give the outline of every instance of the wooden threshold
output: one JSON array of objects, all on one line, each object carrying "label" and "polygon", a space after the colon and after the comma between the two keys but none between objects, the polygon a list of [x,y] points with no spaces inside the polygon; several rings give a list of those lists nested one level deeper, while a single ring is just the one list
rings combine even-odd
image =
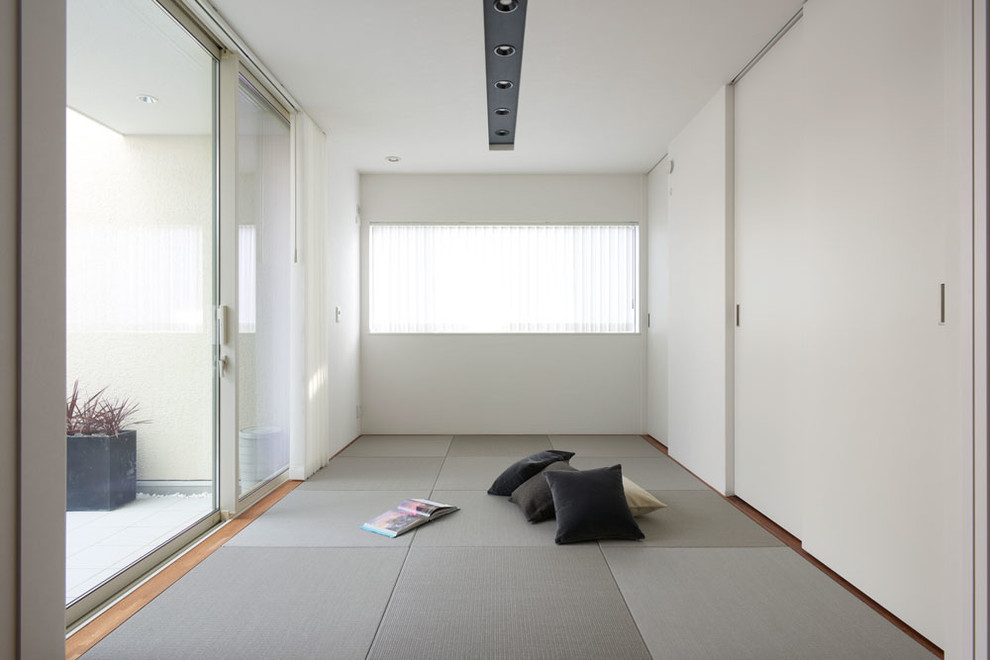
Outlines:
[{"label": "wooden threshold", "polygon": [[191,570],[303,482],[291,479],[283,483],[241,514],[229,521],[122,599],[67,638],[66,643],[66,660],[76,660],[114,630]]},{"label": "wooden threshold", "polygon": [[[710,488],[787,546],[868,606],[937,657],[944,659],[944,651],[907,624],[812,555],[803,549],[801,541],[765,515],[737,496],[724,496],[701,479]],[[663,453],[669,456],[668,448],[650,435],[643,435],[643,438],[656,447]],[[671,459],[683,467],[676,459]],[[694,473],[688,470],[695,477]]]}]

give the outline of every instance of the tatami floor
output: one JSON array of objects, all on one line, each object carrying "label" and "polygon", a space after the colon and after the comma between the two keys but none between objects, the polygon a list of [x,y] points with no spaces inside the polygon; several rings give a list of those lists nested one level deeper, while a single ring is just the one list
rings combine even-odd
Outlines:
[{"label": "tatami floor", "polygon": [[[532,436],[363,436],[84,655],[85,659],[260,658],[441,658],[570,659],[589,658],[697,660],[887,658],[901,660],[934,656],[639,436]],[[622,463],[624,474],[669,505],[637,519],[646,537],[641,542],[603,541],[556,547],[554,521],[529,525],[515,505],[485,492],[496,476],[513,460],[550,447],[576,452],[571,464],[581,469]],[[408,497],[425,497],[458,505],[462,510],[393,540],[360,529],[361,523]]]}]

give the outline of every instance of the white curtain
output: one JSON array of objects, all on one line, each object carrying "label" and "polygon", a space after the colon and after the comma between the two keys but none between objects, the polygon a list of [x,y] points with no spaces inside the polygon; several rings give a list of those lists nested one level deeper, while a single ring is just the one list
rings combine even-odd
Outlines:
[{"label": "white curtain", "polygon": [[305,113],[296,113],[293,124],[295,152],[295,240],[296,258],[292,271],[294,324],[301,332],[292,332],[297,351],[293,349],[293,442],[290,448],[290,478],[305,479],[327,463],[330,453],[330,424],[328,382],[329,369],[327,277],[327,139],[321,129]]},{"label": "white curtain", "polygon": [[370,331],[381,333],[629,333],[637,331],[638,259],[638,225],[445,225],[375,224],[370,227]]},{"label": "white curtain", "polygon": [[238,331],[242,333],[255,333],[256,327],[257,311],[256,307],[257,287],[257,234],[255,225],[238,225],[238,232]]},{"label": "white curtain", "polygon": [[67,298],[66,319],[68,332],[121,333],[128,332],[198,333],[203,331],[206,312],[204,305],[203,274],[204,260],[202,227],[188,225],[106,224],[101,226],[67,227],[66,282]]}]

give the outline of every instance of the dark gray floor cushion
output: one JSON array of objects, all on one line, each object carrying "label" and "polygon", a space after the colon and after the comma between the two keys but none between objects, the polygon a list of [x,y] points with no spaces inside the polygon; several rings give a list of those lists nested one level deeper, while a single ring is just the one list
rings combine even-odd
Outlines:
[{"label": "dark gray floor cushion", "polygon": [[552,494],[549,485],[543,475],[546,471],[576,471],[568,462],[558,461],[547,466],[540,472],[531,477],[513,491],[509,500],[519,506],[527,520],[532,523],[540,522],[554,518],[555,514]]},{"label": "dark gray floor cushion", "polygon": [[574,456],[573,452],[557,450],[545,450],[534,454],[515,462],[503,471],[495,480],[487,492],[491,495],[510,496],[514,490],[532,476],[538,473],[549,464],[560,461],[567,461]]},{"label": "dark gray floor cushion", "polygon": [[604,539],[639,540],[645,538],[633,517],[626,500],[622,479],[621,464],[609,467],[580,471],[550,471],[543,474],[551,489],[557,522],[556,544],[563,544]]}]

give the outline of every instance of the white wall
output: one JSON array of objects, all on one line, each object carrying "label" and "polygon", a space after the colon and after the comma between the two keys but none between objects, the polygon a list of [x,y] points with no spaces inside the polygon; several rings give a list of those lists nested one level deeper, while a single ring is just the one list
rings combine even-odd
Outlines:
[{"label": "white wall", "polygon": [[735,493],[793,534],[802,537],[803,487],[808,422],[816,413],[807,398],[810,333],[809,312],[818,303],[808,290],[808,266],[818,260],[819,247],[809,242],[804,138],[806,131],[804,52],[803,21],[799,21],[735,87],[735,298],[740,307],[740,325],[735,330]]},{"label": "white wall", "polygon": [[642,341],[638,335],[366,335],[363,368],[364,431],[368,433],[573,433],[640,433]]},{"label": "white wall", "polygon": [[[804,31],[806,57],[809,197],[806,207],[813,244],[822,256],[812,267],[809,291],[817,302],[808,323],[812,382],[808,395],[818,410],[807,425],[809,453],[806,461],[803,536],[805,548],[943,648],[949,658],[970,656],[964,630],[972,615],[958,567],[970,567],[972,493],[967,459],[970,449],[970,317],[968,223],[954,183],[968,181],[969,144],[955,132],[970,100],[955,84],[959,71],[965,81],[969,63],[957,53],[956,11],[967,3],[888,0],[813,0],[805,6]],[[939,286],[947,284],[947,322],[939,326]]]},{"label": "white wall", "polygon": [[619,223],[638,222],[644,218],[644,181],[641,175],[365,175],[361,176],[361,209],[363,222],[459,222],[482,223],[487,221],[529,223],[563,223],[570,222]]},{"label": "white wall", "polygon": [[668,443],[668,399],[669,267],[669,232],[667,219],[669,158],[665,157],[647,176],[648,220],[646,269],[648,273],[647,282],[647,310],[649,314],[649,324],[645,331],[647,335],[647,361],[645,417],[645,428],[647,433],[664,444]]},{"label": "white wall", "polygon": [[[330,455],[337,452],[361,433],[360,421],[356,413],[360,400],[361,287],[360,282],[360,227],[357,221],[358,193],[358,176],[352,164],[342,156],[343,152],[331,135],[327,146],[328,160],[328,184],[327,275],[328,332],[329,350],[327,386],[330,410]],[[339,321],[334,319],[334,310],[337,306],[342,310]]]},{"label": "white wall", "polygon": [[18,41],[18,0],[1,0],[0,5],[0,100],[0,338],[0,409],[0,547],[0,658],[15,658],[17,635],[17,551],[19,538],[17,516],[19,497],[18,487],[17,364],[17,284],[18,158],[17,142],[18,126]]},{"label": "white wall", "polygon": [[[636,433],[642,432],[644,335],[400,335],[368,334],[366,313],[362,323],[362,431],[372,433]],[[642,222],[645,217],[645,178],[640,175],[451,175],[362,175],[361,204],[363,222]]]},{"label": "white wall", "polygon": [[669,294],[668,375],[669,411],[668,447],[672,456],[721,493],[732,492],[731,419],[731,381],[732,359],[731,343],[732,271],[732,156],[731,151],[732,89],[723,87],[673,140],[667,153],[674,166],[668,178]]}]

